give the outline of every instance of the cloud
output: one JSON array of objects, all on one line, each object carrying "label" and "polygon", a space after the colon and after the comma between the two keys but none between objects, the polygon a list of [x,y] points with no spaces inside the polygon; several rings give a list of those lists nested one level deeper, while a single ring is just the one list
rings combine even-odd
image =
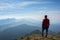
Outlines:
[{"label": "cloud", "polygon": [[[43,14],[37,15],[22,15],[19,14],[15,15],[0,15],[0,19],[5,19],[10,18],[21,19],[31,19],[38,20],[42,21],[44,18],[45,14]],[[47,14],[45,15],[48,15],[48,17],[51,21],[52,22],[58,22],[60,19],[59,20],[60,14]]]},{"label": "cloud", "polygon": [[13,9],[20,8],[33,4],[37,4],[39,2],[20,2],[18,3],[0,3],[0,10],[9,9]]},{"label": "cloud", "polygon": [[16,9],[23,8],[26,6],[37,4],[46,4],[51,2],[42,2],[30,1],[25,1],[23,2],[18,2],[14,3],[13,1],[13,3],[5,2],[1,2],[0,5],[0,10],[12,9]]},{"label": "cloud", "polygon": [[0,10],[9,9],[10,8],[14,8],[13,4],[5,3],[1,3],[0,6]]},{"label": "cloud", "polygon": [[30,19],[37,20],[41,21],[41,17],[40,19],[39,16],[34,16],[36,15],[30,16],[32,15],[28,16],[24,15],[23,16],[19,15],[3,15],[5,16],[0,16],[0,20],[3,19],[13,18],[21,20],[22,19]]}]

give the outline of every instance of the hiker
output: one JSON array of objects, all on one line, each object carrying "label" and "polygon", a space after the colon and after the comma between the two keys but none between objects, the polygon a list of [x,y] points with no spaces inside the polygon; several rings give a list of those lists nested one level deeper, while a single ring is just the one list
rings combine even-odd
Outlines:
[{"label": "hiker", "polygon": [[49,19],[48,20],[47,15],[45,15],[45,17],[42,22],[42,37],[44,37],[44,30],[46,30],[46,34],[45,37],[47,37],[48,33],[48,29],[50,24]]}]

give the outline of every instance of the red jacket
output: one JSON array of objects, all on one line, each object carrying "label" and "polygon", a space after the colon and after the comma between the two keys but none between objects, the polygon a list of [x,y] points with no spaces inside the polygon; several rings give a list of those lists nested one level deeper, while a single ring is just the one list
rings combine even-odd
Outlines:
[{"label": "red jacket", "polygon": [[42,26],[42,28],[49,28],[50,22],[49,24],[49,19],[43,19]]}]

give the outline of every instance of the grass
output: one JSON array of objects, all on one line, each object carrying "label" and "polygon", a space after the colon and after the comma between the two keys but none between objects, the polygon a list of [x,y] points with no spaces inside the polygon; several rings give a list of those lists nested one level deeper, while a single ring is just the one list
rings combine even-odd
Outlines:
[{"label": "grass", "polygon": [[40,36],[42,35],[37,34],[33,34],[30,36],[23,37],[16,39],[19,40],[60,40],[60,38],[56,38],[55,36],[50,35],[49,34],[47,38],[45,37]]}]

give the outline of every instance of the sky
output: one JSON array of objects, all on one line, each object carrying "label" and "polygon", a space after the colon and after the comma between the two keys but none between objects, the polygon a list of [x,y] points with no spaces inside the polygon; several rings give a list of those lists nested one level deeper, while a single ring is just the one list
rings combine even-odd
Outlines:
[{"label": "sky", "polygon": [[44,15],[48,15],[48,17],[51,21],[56,23],[60,23],[59,20],[60,22],[59,16],[60,18],[60,0],[0,0],[0,19],[13,18],[20,19],[24,18],[27,19],[31,19],[38,20],[42,21],[42,20],[44,17]]}]

